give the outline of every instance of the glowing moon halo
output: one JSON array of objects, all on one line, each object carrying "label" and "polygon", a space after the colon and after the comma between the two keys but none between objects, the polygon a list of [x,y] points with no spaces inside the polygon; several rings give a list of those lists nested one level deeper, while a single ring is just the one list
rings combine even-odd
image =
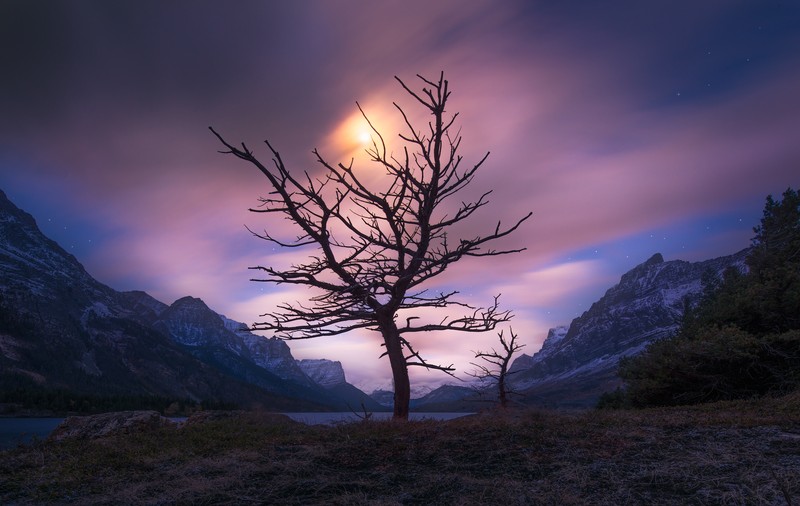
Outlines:
[{"label": "glowing moon halo", "polygon": [[356,137],[358,141],[362,146],[366,146],[371,144],[372,138],[371,132],[365,129],[363,129],[358,131]]},{"label": "glowing moon halo", "polygon": [[392,125],[385,116],[381,114],[380,109],[369,110],[370,115],[369,123],[359,111],[355,111],[341,120],[334,128],[326,140],[327,147],[339,157],[349,157],[353,156],[359,158],[366,156],[365,151],[372,148],[374,141],[381,145],[380,137],[370,126],[370,122],[381,132],[392,131]]}]

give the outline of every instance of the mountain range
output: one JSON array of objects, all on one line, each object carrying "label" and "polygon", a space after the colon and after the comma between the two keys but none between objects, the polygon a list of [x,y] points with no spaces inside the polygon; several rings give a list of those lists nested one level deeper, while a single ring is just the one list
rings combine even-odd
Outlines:
[{"label": "mountain range", "polygon": [[167,305],[141,291],[118,292],[94,279],[73,256],[41,233],[33,217],[16,207],[0,190],[0,364],[0,392],[60,391],[93,396],[150,396],[194,402],[206,402],[289,411],[343,410],[360,409],[381,410],[385,408],[347,382],[340,363],[326,360],[296,361],[285,341],[252,334],[245,325],[212,311],[202,300],[187,296]]},{"label": "mountain range", "polygon": [[[0,190],[0,383],[1,391],[57,390],[96,396],[139,395],[290,411],[341,410],[390,410],[393,393],[377,390],[369,396],[347,382],[341,364],[328,360],[295,360],[285,341],[253,334],[245,325],[212,311],[201,299],[187,296],[167,305],[141,291],[118,292],[92,278],[74,257],[41,233],[32,217],[14,206]],[[732,255],[701,262],[665,261],[659,253],[623,275],[590,309],[567,325],[551,329],[540,350],[532,355],[519,355],[512,364],[508,378],[518,403],[566,407],[587,407],[595,404],[600,395],[621,385],[616,371],[620,358],[641,352],[649,343],[676,332],[685,309],[695,304],[703,294],[703,279],[720,276],[728,267],[744,270],[748,249]],[[486,405],[493,395],[491,389],[480,391],[464,385],[445,385],[411,402],[416,411],[473,411]]]},{"label": "mountain range", "polygon": [[[689,262],[680,260],[664,261],[662,254],[657,254],[628,272],[585,312],[568,325],[550,329],[541,349],[533,355],[520,354],[511,364],[507,378],[513,394],[511,398],[519,404],[566,408],[582,408],[594,406],[602,394],[613,391],[623,385],[616,371],[621,358],[641,353],[652,342],[678,331],[685,309],[696,305],[704,291],[703,281],[721,278],[724,271],[731,268],[744,272],[749,248],[735,254],[699,262]],[[419,409],[463,410],[473,406],[481,407],[483,402],[497,397],[493,388],[469,389],[456,385],[446,385],[415,402]],[[382,397],[373,395],[379,402],[388,398],[384,392]]]}]

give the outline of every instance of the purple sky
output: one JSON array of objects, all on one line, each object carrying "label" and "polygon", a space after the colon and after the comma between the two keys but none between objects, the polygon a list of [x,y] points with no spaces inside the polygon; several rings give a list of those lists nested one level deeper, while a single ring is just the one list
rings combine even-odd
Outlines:
[{"label": "purple sky", "polygon": [[[0,186],[16,204],[34,215],[43,231],[75,255],[96,278],[118,290],[143,289],[166,303],[191,293],[225,315],[249,323],[281,301],[305,297],[305,293],[250,283],[247,266],[289,261],[293,252],[278,251],[251,236],[244,227],[281,233],[290,224],[246,212],[268,190],[262,176],[242,162],[217,154],[219,145],[206,128],[211,124],[231,141],[245,141],[254,148],[267,137],[295,170],[316,170],[309,151],[316,146],[332,161],[360,156],[355,100],[391,135],[397,122],[390,101],[408,102],[393,79],[395,74],[417,87],[414,74],[436,77],[444,69],[452,87],[451,113],[459,110],[467,162],[492,152],[471,191],[494,190],[492,204],[473,220],[474,234],[487,230],[499,217],[509,222],[531,210],[535,214],[508,243],[529,249],[513,257],[467,260],[436,282],[460,289],[468,301],[484,305],[502,291],[502,305],[515,310],[514,329],[533,354],[551,326],[570,323],[626,271],[658,251],[669,259],[699,260],[732,253],[748,245],[766,196],[800,184],[800,4],[788,0],[584,1],[429,2],[305,1],[292,2],[104,1],[3,1],[0,10]],[[348,379],[361,388],[390,387],[389,367],[374,335],[356,335],[289,343],[296,357],[342,360]],[[471,370],[472,350],[489,348],[497,342],[494,334],[462,336],[418,336],[414,343],[429,360],[456,364],[461,373]],[[446,375],[413,371],[415,387],[451,380]]]}]

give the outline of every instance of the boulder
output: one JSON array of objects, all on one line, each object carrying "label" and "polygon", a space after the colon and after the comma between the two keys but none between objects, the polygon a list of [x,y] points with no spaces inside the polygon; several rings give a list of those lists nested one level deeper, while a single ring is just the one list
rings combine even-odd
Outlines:
[{"label": "boulder", "polygon": [[50,435],[48,439],[56,441],[71,439],[95,439],[114,435],[148,431],[167,426],[175,426],[174,422],[155,411],[127,411],[123,412],[115,412],[86,416],[74,416],[66,418]]}]

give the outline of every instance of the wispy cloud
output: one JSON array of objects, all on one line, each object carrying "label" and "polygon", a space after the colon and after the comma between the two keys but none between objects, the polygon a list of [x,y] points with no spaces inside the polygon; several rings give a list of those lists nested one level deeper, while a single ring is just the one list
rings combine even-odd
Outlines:
[{"label": "wispy cloud", "polygon": [[[662,6],[622,0],[610,4],[534,2],[322,2],[307,4],[246,2],[234,8],[221,2],[179,2],[156,6],[137,2],[55,2],[46,11],[19,1],[3,12],[0,44],[21,49],[0,54],[7,77],[0,81],[0,184],[23,196],[33,214],[64,210],[60,218],[82,224],[69,229],[84,238],[98,237],[89,254],[80,258],[97,277],[115,287],[145,289],[168,302],[191,293],[232,317],[250,323],[282,301],[304,298],[306,294],[250,283],[252,265],[283,265],[300,260],[298,251],[280,251],[250,236],[243,225],[289,239],[296,233],[288,221],[246,212],[270,191],[257,169],[215,152],[221,147],[206,128],[211,124],[232,142],[245,141],[269,162],[262,140],[269,138],[293,171],[321,171],[309,152],[317,146],[332,163],[360,157],[357,100],[393,142],[400,123],[393,100],[425,124],[392,76],[418,87],[417,72],[433,78],[444,69],[453,89],[451,113],[459,111],[466,165],[492,153],[463,199],[493,188],[491,203],[457,234],[476,235],[534,212],[533,218],[500,246],[529,248],[519,255],[461,262],[431,284],[433,288],[457,288],[469,302],[484,306],[502,291],[502,304],[518,313],[514,322],[533,353],[547,329],[575,313],[573,301],[594,297],[622,274],[608,258],[571,258],[578,252],[593,248],[646,250],[646,231],[676,227],[759,204],[766,195],[797,184],[800,78],[798,8],[793,5],[677,1]],[[380,341],[367,333],[291,345],[298,355],[343,360],[348,376],[364,384],[386,382],[388,366],[377,359]],[[467,367],[471,351],[494,336],[433,336],[418,345],[431,359]],[[702,234],[678,231],[693,254],[723,254],[742,234],[742,225]],[[419,383],[441,381],[416,370]],[[548,309],[567,306],[571,309],[547,315]]]}]

